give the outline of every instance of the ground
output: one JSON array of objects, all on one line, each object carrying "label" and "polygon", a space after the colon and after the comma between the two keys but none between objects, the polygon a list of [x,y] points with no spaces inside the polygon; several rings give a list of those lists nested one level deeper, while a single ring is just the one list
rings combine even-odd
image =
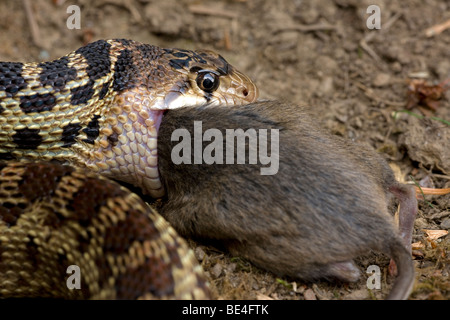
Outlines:
[{"label": "ground", "polygon": [[[395,167],[399,179],[415,181],[425,187],[450,188],[450,91],[442,90],[442,99],[432,106],[437,110],[418,104],[408,87],[413,79],[436,85],[450,78],[450,29],[430,36],[426,29],[450,19],[450,3],[444,0],[374,1],[341,0],[327,1],[277,0],[163,0],[118,0],[80,1],[46,0],[28,1],[36,27],[31,27],[24,8],[25,1],[5,0],[0,3],[0,61],[41,61],[55,59],[93,40],[124,37],[165,47],[204,48],[217,50],[231,63],[254,79],[263,99],[277,99],[314,107],[321,124],[337,134],[358,141],[369,143]],[[190,242],[206,271],[216,298],[227,299],[382,299],[388,292],[393,280],[387,273],[388,258],[371,254],[358,260],[363,276],[357,284],[327,282],[307,283],[293,279],[280,279],[238,258],[206,245]],[[413,254],[416,271],[416,282],[410,299],[450,299],[450,236],[431,239],[424,230],[448,230],[450,226],[450,194],[431,196],[419,201],[419,210],[413,237],[415,248]],[[381,289],[367,290],[365,269],[372,264],[380,265],[382,278]],[[81,8],[81,29],[68,29],[66,23],[71,13],[66,10],[73,3]],[[366,9],[374,3],[381,9],[381,29],[368,29],[366,22],[373,12]]]}]

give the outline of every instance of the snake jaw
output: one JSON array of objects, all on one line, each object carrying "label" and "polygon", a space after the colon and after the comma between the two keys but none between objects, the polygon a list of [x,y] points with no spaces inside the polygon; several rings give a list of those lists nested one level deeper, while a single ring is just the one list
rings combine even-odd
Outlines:
[{"label": "snake jaw", "polygon": [[154,100],[150,107],[151,110],[169,110],[182,107],[195,106],[201,106],[206,104],[215,105],[241,105],[255,102],[258,96],[258,90],[255,84],[245,75],[233,69],[230,74],[219,76],[219,86],[214,92],[206,92],[199,88],[196,82],[197,72],[192,72],[187,76],[188,80],[177,81],[162,98]]},{"label": "snake jaw", "polygon": [[177,108],[198,105],[203,105],[207,103],[207,99],[203,96],[192,94],[188,92],[187,94],[181,91],[170,91],[164,98],[164,105],[163,109],[166,110],[176,109]]}]

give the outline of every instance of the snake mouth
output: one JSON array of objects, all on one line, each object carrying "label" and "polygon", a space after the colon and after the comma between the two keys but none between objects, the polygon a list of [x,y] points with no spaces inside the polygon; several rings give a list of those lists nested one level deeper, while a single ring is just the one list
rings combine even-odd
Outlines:
[{"label": "snake mouth", "polygon": [[176,83],[163,98],[155,102],[150,110],[152,119],[157,132],[158,132],[164,115],[171,110],[186,107],[211,105],[212,106],[217,105],[228,106],[249,104],[255,102],[259,96],[258,88],[248,76],[233,68],[230,72],[227,77],[221,77],[221,81],[219,86],[215,92],[207,93],[202,91],[191,83],[189,87],[186,82],[180,83]]},{"label": "snake mouth", "polygon": [[225,107],[235,105],[245,105],[256,101],[259,94],[257,86],[247,77],[242,74],[235,72],[232,76],[236,76],[237,80],[233,77],[221,79],[221,82],[217,90],[213,92],[203,92],[197,87],[178,84],[174,85],[164,97],[157,99],[150,108],[152,110],[169,110],[186,107],[209,105],[222,105]]},{"label": "snake mouth", "polygon": [[161,110],[151,111],[151,116],[153,120],[155,129],[156,129],[156,132],[159,132],[160,124],[161,126],[162,119],[165,113],[169,111],[168,109],[164,110]]}]

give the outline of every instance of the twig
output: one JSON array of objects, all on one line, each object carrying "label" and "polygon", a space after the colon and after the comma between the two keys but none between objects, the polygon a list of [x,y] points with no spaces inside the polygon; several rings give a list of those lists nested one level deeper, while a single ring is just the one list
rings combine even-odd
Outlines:
[{"label": "twig", "polygon": [[224,18],[229,19],[230,23],[230,27],[223,30],[224,36],[223,41],[223,45],[227,51],[232,49],[232,39],[231,35],[237,34],[237,22],[238,14],[234,12],[228,11],[222,9],[218,9],[200,5],[191,5],[187,7],[191,13],[201,15],[206,15],[220,17]]},{"label": "twig", "polygon": [[441,33],[445,30],[449,28],[450,28],[450,19],[443,23],[435,25],[425,30],[425,34],[427,37],[431,37],[437,35]]},{"label": "twig", "polygon": [[283,32],[295,31],[304,32],[325,31],[331,31],[336,29],[336,27],[327,23],[325,23],[321,22],[316,24],[306,25],[296,24],[292,26],[284,27],[278,29],[273,31],[273,34],[277,34]]},{"label": "twig", "polygon": [[393,16],[385,23],[383,28],[382,30],[383,32],[389,29],[403,14],[403,13],[404,12],[400,11]]},{"label": "twig", "polygon": [[436,219],[441,219],[445,217],[450,215],[450,211],[442,211],[444,212],[439,212],[434,214],[430,216],[428,217],[433,220]]},{"label": "twig", "polygon": [[359,44],[361,48],[365,50],[369,55],[370,56],[376,61],[378,65],[382,65],[382,61],[380,57],[372,49],[367,43],[368,42],[364,39],[362,39]]},{"label": "twig", "polygon": [[448,175],[439,174],[433,173],[433,177],[434,176],[438,178],[441,178],[450,180],[450,176]]},{"label": "twig", "polygon": [[387,100],[385,100],[375,95],[375,94],[372,90],[361,83],[359,82],[355,82],[355,85],[359,88],[363,90],[366,96],[373,100],[389,105],[397,107],[405,107],[406,103],[404,102],[399,102]]},{"label": "twig", "polygon": [[29,0],[23,0],[23,3],[30,29],[31,36],[32,38],[33,44],[40,48],[42,48],[42,46],[40,42],[40,36],[39,27],[35,19],[33,11]]},{"label": "twig", "polygon": [[232,48],[231,39],[229,29],[224,29],[224,46],[226,50],[231,50]]},{"label": "twig", "polygon": [[125,0],[101,0],[103,1],[95,2],[95,6],[98,8],[105,5],[113,5],[118,7],[122,7],[130,12],[133,18],[137,23],[141,23],[143,20],[142,16],[138,9],[129,1]]},{"label": "twig", "polygon": [[[421,190],[423,194],[428,195],[444,195],[450,193],[450,188],[444,188],[440,189],[432,188],[428,188],[420,187],[420,191]],[[416,192],[418,192],[419,188],[419,187],[416,186]]]},{"label": "twig", "polygon": [[229,11],[221,10],[204,6],[200,5],[190,5],[188,8],[191,13],[196,14],[208,15],[222,17],[227,18],[234,19],[238,17],[237,13]]},{"label": "twig", "polygon": [[[376,36],[379,32],[370,32],[362,39],[361,39],[359,43],[360,47],[364,49],[377,63],[378,64],[384,66],[383,62],[379,56],[372,50],[368,43]],[[402,11],[398,12],[387,21],[383,26],[383,27],[380,32],[384,33],[387,30],[403,15]]]}]

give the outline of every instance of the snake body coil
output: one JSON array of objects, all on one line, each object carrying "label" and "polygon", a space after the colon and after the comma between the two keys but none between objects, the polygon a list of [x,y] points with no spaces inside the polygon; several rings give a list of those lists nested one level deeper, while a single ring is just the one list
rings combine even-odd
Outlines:
[{"label": "snake body coil", "polygon": [[[164,110],[187,106],[209,104],[231,105],[252,102],[257,98],[257,90],[251,80],[228,64],[221,56],[209,51],[194,51],[178,49],[165,49],[124,39],[96,41],[54,61],[37,63],[0,62],[0,297],[29,296],[55,296],[69,298],[205,298],[208,293],[201,271],[187,245],[163,219],[136,196],[105,177],[133,184],[151,197],[159,197],[164,194],[157,165],[157,134]],[[76,265],[81,269],[82,282],[81,290],[67,290],[67,266]]]}]

